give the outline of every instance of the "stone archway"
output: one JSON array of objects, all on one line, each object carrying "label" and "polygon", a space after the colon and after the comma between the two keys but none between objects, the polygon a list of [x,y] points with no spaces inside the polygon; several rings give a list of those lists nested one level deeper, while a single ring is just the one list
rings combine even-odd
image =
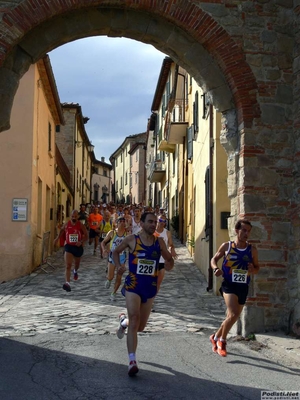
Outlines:
[{"label": "stone archway", "polygon": [[[293,47],[295,38],[298,33],[294,28],[295,17],[292,0],[255,0],[251,2],[238,2],[231,0],[224,2],[188,0],[125,0],[58,0],[54,2],[39,0],[15,0],[9,7],[7,2],[0,1],[0,132],[9,128],[10,111],[19,80],[31,64],[37,61],[49,51],[67,42],[92,35],[122,36],[150,44],[170,56],[190,73],[204,89],[217,109],[223,113],[222,142],[228,154],[229,178],[229,194],[232,200],[232,215],[249,215],[256,223],[256,238],[263,256],[262,265],[265,269],[257,289],[258,297],[252,299],[254,305],[260,309],[266,327],[282,326],[287,324],[287,312],[293,312],[300,296],[292,285],[293,293],[288,299],[275,294],[278,289],[287,292],[289,282],[293,281],[300,251],[298,226],[299,194],[300,178],[298,163],[297,138],[299,134],[299,113],[294,111],[300,85],[296,77],[299,68],[292,63],[298,54]],[[268,280],[273,284],[273,295],[265,294],[269,287]]]}]

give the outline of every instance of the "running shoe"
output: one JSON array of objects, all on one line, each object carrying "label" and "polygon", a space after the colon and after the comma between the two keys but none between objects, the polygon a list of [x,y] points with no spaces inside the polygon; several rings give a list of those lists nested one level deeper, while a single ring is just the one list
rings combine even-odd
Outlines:
[{"label": "running shoe", "polygon": [[136,361],[130,361],[128,368],[128,375],[132,377],[133,376],[138,373],[139,369],[138,369]]},{"label": "running shoe", "polygon": [[124,328],[121,324],[124,320],[125,318],[126,320],[126,315],[123,313],[122,312],[119,316],[119,327],[116,332],[117,333],[117,337],[120,339],[122,339],[123,338],[125,334],[126,328]]},{"label": "running shoe", "polygon": [[78,272],[74,270],[73,273],[73,278],[76,282],[78,279]]},{"label": "running shoe", "polygon": [[108,289],[109,289],[111,285],[111,281],[110,280],[106,280],[105,284],[105,288]]},{"label": "running shoe", "polygon": [[225,357],[227,356],[226,345],[226,341],[224,341],[218,340],[217,343],[217,352],[220,356]]},{"label": "running shoe", "polygon": [[217,345],[217,341],[214,339],[215,335],[213,333],[210,337],[210,341],[212,345],[212,351],[216,353],[217,353],[217,347],[218,349]]},{"label": "running shoe", "polygon": [[111,293],[110,297],[111,301],[116,301],[116,293]]},{"label": "running shoe", "polygon": [[67,283],[66,282],[63,286],[63,289],[67,291],[68,292],[72,291],[71,290],[71,288],[69,284]]}]

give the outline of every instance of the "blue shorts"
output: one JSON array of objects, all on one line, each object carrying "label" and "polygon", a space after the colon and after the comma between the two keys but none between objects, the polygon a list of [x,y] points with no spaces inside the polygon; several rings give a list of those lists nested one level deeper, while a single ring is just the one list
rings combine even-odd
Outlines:
[{"label": "blue shorts", "polygon": [[142,303],[146,303],[148,299],[150,299],[156,296],[157,290],[157,277],[154,279],[150,279],[149,282],[144,281],[140,283],[138,281],[135,274],[131,273],[130,273],[126,276],[125,280],[124,285],[121,291],[124,297],[126,292],[127,291],[133,293],[135,293],[140,296],[141,300]]},{"label": "blue shorts", "polygon": [[221,295],[223,296],[223,293],[231,294],[235,294],[238,298],[238,303],[243,306],[246,302],[247,297],[249,288],[248,284],[244,284],[232,283],[225,280],[223,280],[220,290]]},{"label": "blue shorts", "polygon": [[66,252],[71,253],[74,257],[78,257],[80,258],[83,254],[84,251],[83,246],[76,246],[67,244],[66,243],[64,247],[65,251]]}]

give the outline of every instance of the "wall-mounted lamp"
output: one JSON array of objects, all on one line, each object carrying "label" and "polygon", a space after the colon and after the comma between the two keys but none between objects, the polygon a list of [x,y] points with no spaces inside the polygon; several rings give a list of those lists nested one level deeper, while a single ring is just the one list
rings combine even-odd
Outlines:
[{"label": "wall-mounted lamp", "polygon": [[[89,152],[93,152],[95,146],[90,143],[87,147],[87,148]],[[81,147],[84,142],[82,141],[75,141],[75,143],[77,147]]]}]

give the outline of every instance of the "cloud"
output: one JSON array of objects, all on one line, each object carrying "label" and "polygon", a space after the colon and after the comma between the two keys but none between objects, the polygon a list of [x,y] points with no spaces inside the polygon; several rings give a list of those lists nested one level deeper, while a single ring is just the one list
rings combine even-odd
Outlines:
[{"label": "cloud", "polygon": [[111,38],[98,36],[71,42],[52,51],[49,55],[55,78],[61,102],[68,102],[79,103],[82,108],[83,115],[90,118],[89,122],[85,125],[88,136],[95,146],[95,154],[98,160],[103,156],[108,160],[109,156],[118,148],[126,136],[146,131],[147,121],[151,113],[151,107],[162,63],[165,55],[149,45],[125,38]]}]

